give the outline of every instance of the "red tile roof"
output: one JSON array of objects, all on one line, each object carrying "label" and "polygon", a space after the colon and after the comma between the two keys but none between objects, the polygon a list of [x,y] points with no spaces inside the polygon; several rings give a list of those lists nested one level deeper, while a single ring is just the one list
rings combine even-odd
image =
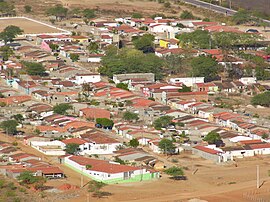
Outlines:
[{"label": "red tile roof", "polygon": [[62,140],[63,143],[68,144],[72,144],[72,143],[81,145],[82,144],[86,143],[87,141],[84,140],[79,138],[72,138],[68,139]]},{"label": "red tile roof", "polygon": [[84,116],[87,118],[93,119],[100,118],[106,118],[110,119],[110,111],[104,109],[96,108],[84,108],[79,110],[82,111]]},{"label": "red tile roof", "polygon": [[210,154],[217,154],[222,152],[212,149],[202,146],[198,146],[200,145],[194,147],[194,148],[202,151]]}]

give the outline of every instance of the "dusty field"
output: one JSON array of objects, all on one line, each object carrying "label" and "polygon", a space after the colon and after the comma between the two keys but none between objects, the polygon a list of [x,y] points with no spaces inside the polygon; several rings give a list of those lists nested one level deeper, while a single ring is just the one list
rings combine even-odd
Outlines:
[{"label": "dusty field", "polygon": [[242,7],[246,9],[254,10],[258,10],[266,13],[268,12],[269,14],[270,8],[270,1],[268,0],[255,0],[257,1],[251,0],[236,0],[232,1],[232,3],[233,5],[238,7]]},{"label": "dusty field", "polygon": [[19,27],[24,30],[24,34],[34,34],[51,33],[57,33],[61,32],[60,30],[53,28],[47,26],[42,24],[25,19],[21,18],[17,19],[13,18],[15,19],[0,19],[0,32],[6,27],[10,25],[18,26]]}]

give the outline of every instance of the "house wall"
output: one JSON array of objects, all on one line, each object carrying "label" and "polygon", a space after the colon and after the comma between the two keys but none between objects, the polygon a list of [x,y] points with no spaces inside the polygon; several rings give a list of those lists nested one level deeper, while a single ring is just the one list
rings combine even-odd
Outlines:
[{"label": "house wall", "polygon": [[197,149],[196,148],[192,148],[192,153],[195,155],[197,155],[205,159],[213,161],[217,163],[220,163],[221,161],[221,157],[215,154],[211,154]]},{"label": "house wall", "polygon": [[180,83],[186,84],[185,85],[190,87],[194,85],[196,83],[204,83],[204,77],[186,77],[182,78],[172,78],[168,81],[173,84],[181,82]]},{"label": "house wall", "polygon": [[75,82],[79,85],[83,84],[84,83],[95,83],[101,81],[101,79],[100,75],[86,75],[82,76],[77,76],[75,77],[76,81]]}]

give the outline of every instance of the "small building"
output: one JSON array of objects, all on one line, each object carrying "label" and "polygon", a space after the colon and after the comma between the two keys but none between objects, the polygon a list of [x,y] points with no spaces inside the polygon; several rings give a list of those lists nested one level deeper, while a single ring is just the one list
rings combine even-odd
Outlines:
[{"label": "small building", "polygon": [[101,81],[101,77],[100,74],[91,73],[93,74],[88,73],[90,74],[78,74],[75,76],[75,80],[74,82],[79,85],[80,85],[84,83],[96,83]]}]

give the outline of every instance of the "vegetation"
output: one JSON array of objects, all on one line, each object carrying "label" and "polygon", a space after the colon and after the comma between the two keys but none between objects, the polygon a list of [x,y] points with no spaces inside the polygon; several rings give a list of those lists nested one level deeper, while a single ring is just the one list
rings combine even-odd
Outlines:
[{"label": "vegetation", "polygon": [[18,122],[16,123],[18,123],[22,124],[24,120],[24,118],[22,114],[15,114],[17,115],[13,115],[12,118]]},{"label": "vegetation", "polygon": [[159,142],[158,147],[162,150],[164,154],[171,154],[175,153],[175,147],[172,140],[170,140],[165,138],[163,139]]},{"label": "vegetation", "polygon": [[64,115],[66,115],[68,110],[69,110],[73,109],[72,105],[65,103],[61,103],[56,105],[53,107],[53,109],[54,113]]},{"label": "vegetation", "polygon": [[144,16],[140,13],[133,13],[132,16],[132,18],[137,18],[138,19],[143,17]]},{"label": "vegetation", "polygon": [[80,56],[78,55],[80,54],[72,53],[71,52],[70,56],[69,56],[72,61],[73,62],[77,62],[78,61]]},{"label": "vegetation", "polygon": [[143,36],[139,37],[137,37],[133,38],[133,43],[136,49],[140,50],[144,53],[154,53],[154,44],[153,42],[155,38],[153,35],[149,34],[144,34]]},{"label": "vegetation", "polygon": [[251,15],[250,11],[244,10],[245,9],[240,9],[237,13],[232,16],[232,21],[236,24],[238,25],[241,24],[247,23],[255,20]]},{"label": "vegetation", "polygon": [[139,120],[139,117],[137,113],[133,113],[133,112],[126,111],[123,115],[123,119],[129,121],[135,121]]},{"label": "vegetation", "polygon": [[163,116],[155,120],[153,124],[155,128],[155,129],[160,130],[162,129],[160,128],[165,128],[171,124],[172,124],[172,121],[173,117],[169,116]]},{"label": "vegetation", "polygon": [[34,185],[35,190],[36,189],[39,189],[43,187],[43,186],[46,181],[46,179],[40,176],[34,176],[32,172],[28,171],[24,171],[26,172],[22,172],[17,178],[20,183],[20,184],[25,185]]},{"label": "vegetation", "polygon": [[262,93],[254,96],[251,100],[252,105],[259,105],[267,107],[270,107],[270,92],[267,91],[267,92]]},{"label": "vegetation", "polygon": [[139,142],[138,139],[134,138],[130,140],[129,143],[130,146],[135,148],[139,146]]},{"label": "vegetation", "polygon": [[15,54],[14,53],[13,49],[9,46],[2,46],[1,48],[0,46],[0,51],[2,58],[3,56],[3,61],[8,61],[11,56]]},{"label": "vegetation", "polygon": [[185,10],[181,13],[180,18],[183,19],[195,19],[196,17],[190,12],[186,10]]},{"label": "vegetation", "polygon": [[178,176],[183,176],[184,174],[184,173],[183,169],[179,167],[174,166],[170,168],[169,168],[164,171],[165,173],[171,176],[175,176],[173,177]]},{"label": "vegetation", "polygon": [[87,9],[83,10],[83,16],[88,19],[90,19],[96,17],[95,11],[91,9]]},{"label": "vegetation", "polygon": [[99,46],[97,42],[91,41],[87,47],[87,50],[91,53],[98,53],[99,51]]},{"label": "vegetation", "polygon": [[218,78],[218,72],[219,68],[218,64],[216,60],[210,56],[198,56],[200,57],[193,58],[191,62],[192,70],[191,74],[195,77],[205,77],[205,81],[210,81],[214,80]]},{"label": "vegetation", "polygon": [[24,8],[25,12],[28,13],[32,12],[32,7],[29,5],[25,5]]},{"label": "vegetation", "polygon": [[62,18],[66,18],[68,13],[68,9],[64,7],[60,4],[57,4],[57,5],[48,9],[47,12],[48,16],[49,15],[57,17],[55,18],[59,20]]},{"label": "vegetation", "polygon": [[3,121],[1,122],[0,127],[1,128],[8,134],[13,134],[17,132],[17,130],[18,122],[15,120],[14,120],[10,119],[12,120]]},{"label": "vegetation", "polygon": [[128,91],[129,89],[128,88],[128,84],[123,83],[120,83],[116,84],[116,87],[121,89],[126,90]]},{"label": "vegetation", "polygon": [[11,16],[16,14],[14,4],[10,1],[8,1],[0,0],[0,15]]},{"label": "vegetation", "polygon": [[79,149],[79,144],[73,143],[69,143],[71,144],[67,144],[65,150],[68,154],[72,154],[73,155],[77,154],[77,153]]},{"label": "vegetation", "polygon": [[128,49],[124,48],[119,50],[118,51],[116,47],[111,46],[111,47],[107,49],[106,54],[102,59],[101,63],[103,66],[99,68],[99,70],[101,74],[109,76],[110,78],[114,75],[113,74],[136,73],[148,73],[150,72],[155,74],[156,75],[156,79],[158,79],[162,78],[162,69],[163,63],[162,59],[161,59],[153,54],[143,54],[141,51],[133,49]]},{"label": "vegetation", "polygon": [[220,133],[214,132],[209,132],[203,140],[207,142],[209,143],[207,144],[214,144],[218,141],[222,139],[221,138],[219,134]]},{"label": "vegetation", "polygon": [[106,187],[106,184],[102,182],[98,182],[98,181],[93,180],[89,182],[88,189],[89,193],[90,192],[94,194],[91,196],[101,198],[105,196],[110,196],[111,194],[112,193],[101,191],[101,190],[105,185]]},{"label": "vegetation", "polygon": [[178,92],[191,92],[191,87],[187,87],[187,86],[183,84],[181,89],[178,90]]},{"label": "vegetation", "polygon": [[179,39],[181,48],[182,47],[192,47],[196,48],[205,49],[212,48],[209,46],[213,46],[214,48],[214,43],[213,41],[211,45],[211,37],[208,31],[200,30],[195,30],[194,32],[188,33],[183,33],[179,35],[176,36],[177,39]]},{"label": "vegetation", "polygon": [[105,118],[97,118],[96,121],[96,123],[101,125],[103,127],[113,127],[114,123],[112,120]]},{"label": "vegetation", "polygon": [[23,30],[16,26],[12,25],[8,26],[0,33],[0,40],[3,40],[6,45],[8,42],[12,42],[16,36],[17,36],[23,33]]},{"label": "vegetation", "polygon": [[23,64],[25,69],[27,73],[27,74],[32,75],[45,76],[48,74],[45,71],[45,69],[41,63],[32,62],[24,61],[21,63]]}]

